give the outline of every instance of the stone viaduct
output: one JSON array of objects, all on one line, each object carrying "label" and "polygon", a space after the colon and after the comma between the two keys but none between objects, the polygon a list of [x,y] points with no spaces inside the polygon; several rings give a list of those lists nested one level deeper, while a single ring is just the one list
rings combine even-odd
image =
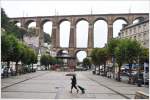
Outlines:
[{"label": "stone viaduct", "polygon": [[[40,33],[39,34],[40,40],[39,44],[43,43],[43,24],[48,21],[51,21],[52,23],[52,50],[56,52],[58,52],[61,50],[67,50],[70,56],[76,56],[76,54],[78,51],[82,51],[82,50],[87,52],[87,56],[91,56],[90,55],[92,48],[94,48],[94,38],[93,34],[94,28],[94,23],[98,20],[104,20],[107,24],[108,28],[107,41],[109,41],[112,37],[113,39],[113,24],[116,20],[121,19],[122,19],[128,23],[126,24],[132,24],[134,20],[138,19],[141,20],[149,18],[149,14],[147,13],[128,13],[124,14],[101,14],[77,15],[71,15],[53,16],[45,16],[27,17],[23,17],[11,18],[11,21],[16,22],[16,23],[19,22],[21,23],[21,27],[28,29],[27,28],[30,22],[36,22],[36,32]],[[88,36],[88,41],[87,48],[77,48],[76,45],[76,25],[80,20],[84,20],[88,22],[89,23]],[[64,48],[60,47],[60,30],[59,26],[62,21],[69,21],[71,24],[70,29],[69,46],[68,48]]]}]

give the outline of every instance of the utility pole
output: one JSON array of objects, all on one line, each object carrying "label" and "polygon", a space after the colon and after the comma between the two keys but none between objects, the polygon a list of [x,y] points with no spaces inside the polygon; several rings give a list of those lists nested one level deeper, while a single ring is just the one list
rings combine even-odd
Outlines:
[{"label": "utility pole", "polygon": [[131,6],[130,4],[129,11],[129,15],[131,12]]},{"label": "utility pole", "polygon": [[91,9],[91,16],[93,14],[92,7]]},{"label": "utility pole", "polygon": [[24,9],[23,11],[23,18],[24,16]]}]

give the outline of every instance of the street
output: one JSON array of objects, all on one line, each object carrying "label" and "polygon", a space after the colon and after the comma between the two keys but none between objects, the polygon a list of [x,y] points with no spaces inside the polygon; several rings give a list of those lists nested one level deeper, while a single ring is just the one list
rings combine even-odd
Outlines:
[{"label": "street", "polygon": [[[1,98],[12,98],[35,99],[76,99],[81,98],[100,99],[127,99],[132,98],[133,100],[136,91],[142,91],[148,94],[149,90],[149,88],[143,87],[138,87],[135,85],[127,84],[122,82],[118,82],[114,80],[104,77],[96,75],[93,75],[91,71],[73,72],[64,72],[46,71],[38,71],[34,73],[31,73],[19,76],[14,76],[9,78],[1,79]],[[65,75],[69,73],[76,73],[77,77],[77,84],[78,84],[85,88],[85,94],[82,94],[80,90],[78,94],[74,88],[72,95],[70,92],[71,82],[71,76],[67,76]]]}]

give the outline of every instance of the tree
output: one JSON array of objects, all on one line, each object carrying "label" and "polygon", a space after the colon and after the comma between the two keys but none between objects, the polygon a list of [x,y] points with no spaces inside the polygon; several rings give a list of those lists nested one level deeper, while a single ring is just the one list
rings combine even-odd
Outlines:
[{"label": "tree", "polygon": [[97,56],[98,48],[94,48],[91,53],[91,60],[92,62],[95,66],[95,71],[96,73],[96,68],[98,64],[99,60],[98,62]]},{"label": "tree", "polygon": [[[37,34],[36,29],[35,27],[30,27],[28,30],[26,35],[30,37],[37,36],[40,34]],[[42,33],[40,33],[44,35],[44,42],[50,44],[51,43],[51,39],[49,34],[44,32]]]},{"label": "tree", "polygon": [[47,70],[48,65],[50,64],[49,57],[48,55],[42,55],[40,61],[41,65],[44,65]]},{"label": "tree", "polygon": [[126,54],[126,61],[129,65],[129,74],[130,72],[129,79],[129,83],[131,83],[131,74],[132,70],[130,69],[132,69],[132,65],[134,62],[134,61],[138,62],[138,58],[142,49],[141,48],[140,42],[139,44],[136,40],[126,39],[125,43],[126,42],[127,42],[126,45],[125,56]]},{"label": "tree", "polygon": [[142,64],[145,62],[149,62],[149,49],[147,48],[141,47],[141,51],[139,57],[139,63]]},{"label": "tree", "polygon": [[50,44],[51,42],[51,38],[49,34],[44,32],[44,42]]},{"label": "tree", "polygon": [[30,53],[29,49],[30,48],[25,45],[23,45],[24,49],[23,47],[23,53],[24,51],[23,56],[21,59],[21,61],[24,65],[28,65],[30,60],[29,57],[30,59],[29,51]]},{"label": "tree", "polygon": [[115,51],[115,49],[118,45],[119,43],[120,45],[120,39],[112,39],[108,42],[107,46],[109,55],[112,57],[114,55]]},{"label": "tree", "polygon": [[23,37],[26,33],[27,35],[27,30],[23,28],[18,28],[20,35],[19,36],[19,40],[20,38],[23,42]]},{"label": "tree", "polygon": [[84,58],[83,61],[83,66],[89,69],[90,69],[91,63],[89,59],[88,58]]},{"label": "tree", "polygon": [[8,68],[9,66],[10,61],[14,61],[19,55],[18,53],[18,56],[15,58],[17,52],[19,52],[20,53],[18,41],[19,40],[15,39],[17,38],[12,35],[8,35],[4,34],[6,35],[2,35],[2,45],[1,43],[2,49],[2,61],[6,62],[4,61],[8,62],[7,63]]},{"label": "tree", "polygon": [[[99,66],[99,75],[100,73],[100,65],[102,65],[103,63],[104,67],[104,75],[106,75],[106,62],[108,58],[108,53],[107,48],[95,48],[94,50],[93,48],[91,55],[92,61],[95,65],[96,66]],[[95,71],[96,71],[96,67],[95,67]]]},{"label": "tree", "polygon": [[[27,57],[25,56],[24,55],[25,51],[24,49],[24,45],[20,42],[19,41],[15,36],[11,35],[9,35],[3,34],[2,37],[2,61],[7,62],[7,66],[9,67],[10,60],[11,61],[16,62],[15,68],[16,66],[16,71],[18,74],[18,62],[22,60],[23,57]],[[29,58],[24,58],[27,59]]]},{"label": "tree", "polygon": [[30,57],[30,62],[32,65],[32,70],[33,68],[33,64],[37,63],[38,59],[37,61],[37,54],[33,51],[35,50],[31,49],[30,53],[31,57],[30,55],[31,59]]},{"label": "tree", "polygon": [[30,27],[29,29],[28,27],[27,34],[26,35],[30,37],[37,36],[40,34],[37,34],[36,29],[36,27]]},{"label": "tree", "polygon": [[125,56],[127,42],[124,40],[120,40],[120,44],[118,44],[118,45],[115,49],[114,53],[116,58],[116,61],[118,65],[119,69],[117,80],[120,81],[120,77],[121,67],[124,62],[125,62],[126,56],[126,54]]},{"label": "tree", "polygon": [[23,46],[19,41],[14,48],[14,54],[13,52],[12,56],[13,54],[12,59],[11,61],[16,62],[15,68],[16,66],[15,70],[16,68],[16,73],[18,73],[18,62],[22,60],[21,59],[23,56],[23,52],[24,54],[23,50]]},{"label": "tree", "polygon": [[27,33],[27,31],[26,30],[15,25],[16,24],[15,22],[11,22],[5,13],[3,9],[1,9],[2,13],[1,12],[2,22],[2,37],[1,35],[2,39],[2,61],[7,62],[7,66],[9,67],[10,60],[11,61],[16,62],[16,72],[18,72],[18,62],[21,61],[25,64],[37,63],[36,62],[35,58],[36,59],[37,59],[36,55],[32,52],[34,51],[23,44],[23,43],[18,40],[21,39],[23,40],[23,35]]},{"label": "tree", "polygon": [[1,8],[1,27],[5,29],[6,29],[9,22],[9,19],[5,12],[3,8]]},{"label": "tree", "polygon": [[11,22],[5,13],[4,9],[2,7],[1,10],[1,20],[2,18],[1,22],[1,26],[4,30],[5,28],[5,34],[11,34],[18,38],[19,39],[23,40],[23,35],[27,33],[27,31],[25,29],[21,28],[18,27],[15,22]]},{"label": "tree", "polygon": [[100,72],[100,65],[102,65],[103,63],[104,67],[104,76],[106,76],[106,62],[108,58],[108,52],[107,48],[99,48],[98,52],[97,53],[97,58],[99,62],[98,61],[99,67],[99,74]]},{"label": "tree", "polygon": [[9,59],[8,55],[10,53],[8,53],[10,48],[10,44],[11,44],[8,38],[8,36],[2,33],[1,40],[1,53],[2,61],[6,62],[5,61],[7,62],[9,60],[8,57]]},{"label": "tree", "polygon": [[114,78],[115,70],[115,57],[116,59],[115,55],[115,51],[116,47],[120,44],[120,39],[119,39],[114,38],[110,40],[107,45],[109,57],[109,59],[112,59],[113,65],[113,76]]}]

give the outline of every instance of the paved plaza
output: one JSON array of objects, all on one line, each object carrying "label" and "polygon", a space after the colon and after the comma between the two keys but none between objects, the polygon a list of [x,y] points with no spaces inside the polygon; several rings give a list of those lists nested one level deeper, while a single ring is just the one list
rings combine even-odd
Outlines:
[{"label": "paved plaza", "polygon": [[148,94],[149,90],[149,88],[142,86],[143,87],[138,87],[135,85],[127,84],[122,82],[118,82],[112,79],[111,79],[97,75],[93,75],[91,71],[75,72],[77,76],[77,83],[85,88],[85,94],[82,94],[80,90],[78,94],[74,88],[72,95],[70,92],[71,82],[71,76],[66,76],[66,74],[71,73],[73,72],[65,72],[45,71],[38,71],[34,73],[31,73],[19,76],[14,76],[9,78],[1,79],[1,98],[14,98],[35,99],[39,98],[40,99],[76,99],[80,98],[81,99],[85,98],[94,99],[125,99],[134,98],[135,92],[138,91],[142,91]]}]

